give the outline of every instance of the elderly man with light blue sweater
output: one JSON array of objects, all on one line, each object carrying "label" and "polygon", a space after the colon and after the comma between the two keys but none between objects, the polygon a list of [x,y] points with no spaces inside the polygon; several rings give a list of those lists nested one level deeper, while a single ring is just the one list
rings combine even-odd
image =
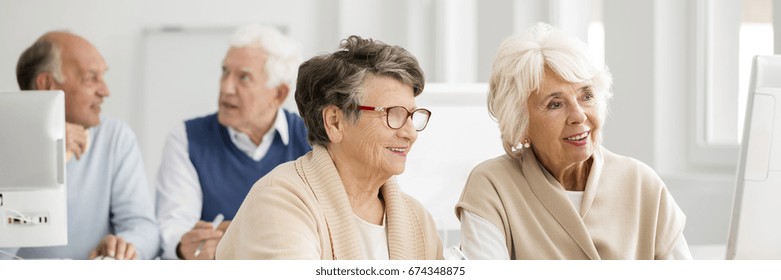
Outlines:
[{"label": "elderly man with light blue sweater", "polygon": [[27,248],[5,248],[0,256],[5,258],[44,259],[151,259],[159,255],[159,231],[155,218],[153,204],[138,145],[134,134],[125,123],[100,116],[102,102],[109,92],[103,77],[107,69],[105,61],[95,47],[83,38],[67,32],[51,32],[44,35],[22,54],[17,65],[17,79],[22,90],[62,90],[65,94],[67,163],[66,167],[68,230],[68,244],[64,246]]}]

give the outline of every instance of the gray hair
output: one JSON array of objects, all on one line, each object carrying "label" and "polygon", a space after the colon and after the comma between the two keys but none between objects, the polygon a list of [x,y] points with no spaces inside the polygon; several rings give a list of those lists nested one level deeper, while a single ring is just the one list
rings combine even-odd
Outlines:
[{"label": "gray hair", "polygon": [[21,90],[36,90],[35,80],[38,75],[45,72],[50,73],[57,83],[63,83],[63,77],[61,69],[61,63],[60,50],[54,42],[44,34],[22,53],[17,63],[16,70],[17,82]]},{"label": "gray hair", "polygon": [[499,125],[504,149],[508,155],[519,158],[523,150],[519,147],[527,131],[529,119],[527,104],[528,97],[540,88],[546,67],[550,69],[557,75],[568,82],[573,83],[589,82],[593,87],[599,115],[603,121],[607,111],[607,105],[612,96],[611,86],[612,77],[607,68],[597,69],[589,59],[586,45],[573,36],[544,23],[537,23],[523,35],[509,38],[503,42],[493,63],[488,96],[488,109],[492,117]]},{"label": "gray hair", "polygon": [[366,39],[353,35],[342,41],[340,45],[340,49],[332,54],[317,56],[303,63],[299,68],[297,89],[295,93],[295,97],[298,108],[308,130],[308,140],[311,145],[318,145],[325,146],[331,142],[325,130],[321,112],[330,105],[334,105],[341,109],[350,121],[356,121],[360,115],[360,111],[356,109],[365,98],[364,83],[368,75],[373,75],[393,78],[404,84],[412,87],[414,96],[420,95],[423,90],[425,82],[424,74],[415,57],[402,47],[387,45],[380,41],[370,39]]},{"label": "gray hair", "polygon": [[231,47],[255,47],[260,48],[267,52],[268,56],[265,65],[265,71],[268,78],[266,86],[271,89],[285,83],[292,91],[295,84],[296,74],[301,58],[301,46],[296,42],[284,35],[277,29],[267,26],[256,24],[248,24],[237,29],[230,40]]}]

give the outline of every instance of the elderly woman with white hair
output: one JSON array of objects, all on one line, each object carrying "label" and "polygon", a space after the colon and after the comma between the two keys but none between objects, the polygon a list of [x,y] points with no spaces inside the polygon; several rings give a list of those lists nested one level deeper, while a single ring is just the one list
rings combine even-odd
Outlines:
[{"label": "elderly woman with white hair", "polygon": [[506,154],[480,163],[471,173],[455,210],[461,222],[462,237],[461,248],[469,259],[692,259],[683,233],[685,217],[661,180],[650,167],[634,159],[612,153],[601,145],[601,131],[611,93],[611,77],[607,69],[596,68],[587,58],[585,43],[546,24],[539,23],[522,36],[510,38],[502,44],[493,65],[487,109],[499,125]]}]

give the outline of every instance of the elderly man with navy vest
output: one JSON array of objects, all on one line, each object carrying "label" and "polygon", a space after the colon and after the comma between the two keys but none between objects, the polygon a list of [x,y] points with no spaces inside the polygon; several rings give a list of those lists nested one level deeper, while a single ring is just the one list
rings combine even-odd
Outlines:
[{"label": "elderly man with navy vest", "polygon": [[[248,25],[238,29],[232,37],[229,49],[223,61],[220,88],[218,113],[188,120],[172,131],[166,142],[157,179],[157,215],[162,237],[162,257],[166,259],[214,259],[216,246],[253,184],[279,164],[296,159],[312,149],[306,139],[307,131],[300,117],[283,109],[282,104],[292,91],[300,61],[300,46],[273,28],[257,25]],[[224,217],[225,221],[216,225],[219,216]]]}]

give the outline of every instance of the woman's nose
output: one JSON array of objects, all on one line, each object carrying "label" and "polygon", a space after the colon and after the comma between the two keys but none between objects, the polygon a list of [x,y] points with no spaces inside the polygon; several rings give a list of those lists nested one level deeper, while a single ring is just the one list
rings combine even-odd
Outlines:
[{"label": "woman's nose", "polygon": [[406,119],[406,120],[403,126],[397,130],[397,134],[399,137],[406,138],[413,142],[416,140],[418,132],[415,127],[414,123],[411,117],[411,116]]},{"label": "woman's nose", "polygon": [[587,118],[585,111],[581,105],[577,103],[574,104],[574,105],[570,107],[571,109],[569,113],[567,123],[571,125],[576,125],[581,124],[585,122]]}]

